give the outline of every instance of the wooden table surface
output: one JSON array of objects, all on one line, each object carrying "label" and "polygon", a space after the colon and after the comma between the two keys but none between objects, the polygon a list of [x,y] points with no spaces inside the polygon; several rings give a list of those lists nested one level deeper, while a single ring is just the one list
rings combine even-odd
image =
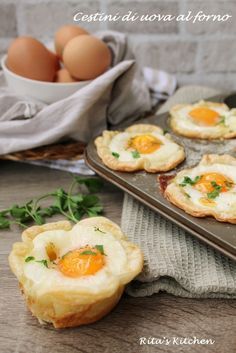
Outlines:
[{"label": "wooden table surface", "polygon": [[[1,231],[0,242],[0,353],[73,353],[77,352],[86,353],[150,353],[155,352],[232,353],[236,352],[236,300],[191,299],[179,298],[163,293],[144,298],[135,298],[124,296],[115,310],[102,320],[92,325],[77,328],[61,330],[55,330],[50,326],[43,328],[26,308],[15,278],[9,268],[7,258],[13,243],[20,240],[20,229],[16,227],[10,231]],[[1,162],[0,177],[0,208],[23,202],[60,186],[67,188],[71,180],[71,176],[67,173],[24,164],[9,162]],[[123,193],[116,188],[106,183],[101,196],[106,216],[119,223],[121,214]],[[216,340],[213,345],[139,345],[139,337],[154,338],[193,337]]]}]

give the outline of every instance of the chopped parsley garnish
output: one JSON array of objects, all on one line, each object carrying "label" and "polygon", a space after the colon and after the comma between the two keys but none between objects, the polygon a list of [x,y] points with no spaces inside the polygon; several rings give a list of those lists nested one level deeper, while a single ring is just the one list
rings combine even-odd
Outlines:
[{"label": "chopped parsley garnish", "polygon": [[112,152],[112,154],[117,160],[120,156],[120,154],[116,152]]},{"label": "chopped parsley garnish", "polygon": [[103,245],[96,245],[95,247],[102,255],[106,255],[104,251],[104,249]]},{"label": "chopped parsley garnish", "polygon": [[211,184],[214,188],[215,189],[211,192],[207,193],[207,197],[210,199],[214,199],[219,196],[220,193],[222,189],[222,186],[218,185],[215,181],[212,181]]},{"label": "chopped parsley garnish", "polygon": [[182,182],[182,183],[179,184],[180,186],[185,187],[187,185],[194,185],[199,181],[201,177],[199,176],[197,176],[193,179],[189,178],[191,177],[185,176],[184,177],[184,178]]},{"label": "chopped parsley garnish", "polygon": [[184,195],[188,198],[191,198],[191,196],[187,193],[185,191]]},{"label": "chopped parsley garnish", "polygon": [[94,227],[94,230],[104,234],[107,232],[102,231],[99,227]]},{"label": "chopped parsley garnish", "polygon": [[48,261],[45,259],[41,259],[43,260],[36,260],[37,263],[41,263],[42,264],[46,267],[48,268]]},{"label": "chopped parsley garnish", "polygon": [[34,261],[38,263],[42,263],[44,266],[48,268],[48,261],[45,259],[39,260],[35,260],[35,257],[31,256],[30,256],[26,258],[25,261],[26,262]]},{"label": "chopped parsley garnish", "polygon": [[[80,255],[97,255],[97,252],[90,250],[86,250],[82,252],[81,251]],[[94,248],[99,251],[102,255],[106,255],[104,251],[104,249],[103,245],[95,245]]]},{"label": "chopped parsley garnish", "polygon": [[220,119],[218,123],[217,122],[218,125],[221,124],[225,125],[225,116],[220,116]]},{"label": "chopped parsley garnish", "polygon": [[36,259],[32,256],[27,256],[29,257],[25,258],[25,262],[29,262],[34,260]]},{"label": "chopped parsley garnish", "polygon": [[[211,181],[211,184],[214,188],[218,188],[219,186],[215,181]],[[221,186],[220,187],[221,189]]]},{"label": "chopped parsley garnish", "polygon": [[133,158],[138,159],[136,158],[140,158],[140,153],[136,150],[131,152],[133,157]]},{"label": "chopped parsley garnish", "polygon": [[229,189],[233,186],[233,182],[230,182],[226,180],[225,183],[225,187],[226,185],[227,189]]},{"label": "chopped parsley garnish", "polygon": [[81,251],[80,255],[97,255],[97,253],[92,251],[93,250],[86,250],[82,252]]}]

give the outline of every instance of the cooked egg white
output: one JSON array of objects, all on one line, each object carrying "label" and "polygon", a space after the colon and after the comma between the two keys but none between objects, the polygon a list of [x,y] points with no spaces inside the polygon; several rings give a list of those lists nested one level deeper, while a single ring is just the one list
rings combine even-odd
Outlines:
[{"label": "cooked egg white", "polygon": [[[225,127],[220,122],[221,119],[211,120],[209,119],[207,122],[207,114],[209,114],[209,108],[205,108],[205,125],[204,122],[204,118],[203,116],[201,120],[199,119],[198,121],[197,116],[194,120],[191,116],[190,113],[195,110],[197,106],[190,106],[190,105],[184,107],[178,111],[176,113],[176,117],[178,121],[179,126],[185,129],[201,131],[205,129],[209,131],[221,130]],[[216,108],[214,106],[214,109],[210,109],[218,113],[220,117],[224,117],[226,116],[228,112],[224,109],[220,107]]]},{"label": "cooked egg white", "polygon": [[[177,144],[169,139],[163,135],[154,132],[146,134],[134,132],[122,132],[114,136],[109,146],[112,153],[119,153],[119,161],[129,162],[133,162],[135,159],[133,152],[137,151],[139,154],[139,158],[144,158],[150,160],[150,162],[155,161],[156,159],[165,161],[175,153],[179,148]],[[137,138],[138,136],[142,138],[137,141],[141,142],[132,145],[132,140]],[[148,140],[147,135],[148,137],[152,136],[154,139],[150,141]],[[154,143],[156,139],[156,144]],[[150,149],[150,152],[147,151]]]},{"label": "cooked egg white", "polygon": [[[77,290],[80,292],[85,292],[89,294],[95,294],[106,291],[114,291],[119,284],[120,279],[128,273],[136,263],[136,259],[129,259],[126,251],[122,244],[112,233],[94,226],[87,226],[82,223],[78,223],[72,230],[68,232],[61,230],[47,231],[41,234],[33,240],[33,248],[29,256],[35,257],[34,261],[25,262],[23,268],[25,277],[32,281],[34,290],[41,295],[51,291],[55,287],[61,287],[65,291]],[[102,245],[105,253],[103,256],[104,264],[100,270],[96,271],[96,263],[93,275],[80,275],[78,267],[78,276],[71,277],[64,274],[60,270],[59,262],[66,258],[67,254],[78,249],[87,250],[88,248],[93,251],[97,245]],[[56,259],[52,262],[47,250],[52,243],[56,253]],[[94,256],[90,256],[87,260],[86,266],[93,266]],[[41,262],[36,262],[46,258],[49,267],[44,266]],[[76,257],[69,265],[74,268],[73,261],[76,261]],[[68,262],[66,265],[68,267]]]},{"label": "cooked egg white", "polygon": [[[227,165],[221,164],[214,164],[209,166],[205,165],[199,165],[198,167],[194,168],[185,175],[182,175],[176,179],[176,183],[183,189],[182,190],[191,201],[193,203],[199,207],[204,208],[216,210],[220,212],[225,212],[234,210],[236,207],[236,166]],[[215,190],[211,183],[211,182],[215,183],[223,188],[215,198],[209,198],[208,194]],[[196,177],[200,177],[200,180],[194,185],[186,184],[183,188],[181,185],[184,180],[184,176],[190,177],[194,181]],[[230,181],[228,188],[224,187],[224,181]],[[204,176],[208,176],[210,182],[206,182]]]},{"label": "cooked egg white", "polygon": [[150,173],[154,173],[162,171],[168,171],[174,168],[185,159],[185,155],[184,148],[180,145],[174,142],[169,133],[165,134],[161,128],[155,125],[147,124],[137,124],[126,128],[123,132],[115,131],[103,131],[103,135],[96,138],[95,143],[99,157],[102,159],[103,163],[111,169],[120,171],[129,172],[144,170]]},{"label": "cooked egg white", "polygon": [[173,130],[182,135],[187,137],[206,138],[212,139],[217,138],[233,138],[236,134],[236,109],[230,109],[224,104],[218,104],[211,102],[201,101],[193,105],[189,104],[180,104],[175,106],[170,110],[171,118],[170,123]]},{"label": "cooked egg white", "polygon": [[120,299],[126,285],[141,272],[143,265],[143,257],[140,249],[134,244],[128,241],[118,225],[104,217],[91,217],[78,222],[74,227],[67,220],[29,227],[22,233],[22,242],[15,243],[9,256],[9,265],[19,281],[20,288],[33,315],[37,317],[41,324],[52,323],[55,328],[73,327],[93,323],[108,314],[117,304]]}]

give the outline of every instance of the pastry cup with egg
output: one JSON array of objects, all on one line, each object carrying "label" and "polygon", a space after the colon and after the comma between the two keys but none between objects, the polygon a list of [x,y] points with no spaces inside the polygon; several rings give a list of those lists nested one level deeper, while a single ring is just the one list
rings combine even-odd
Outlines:
[{"label": "pastry cup with egg", "polygon": [[165,190],[164,195],[169,201],[189,214],[195,217],[203,217],[212,216],[218,221],[236,224],[236,159],[229,155],[204,155],[201,161],[196,167],[180,171],[170,182]]},{"label": "pastry cup with egg", "polygon": [[95,217],[81,221],[72,227],[69,221],[62,221],[29,228],[22,233],[22,242],[15,243],[9,257],[9,263],[12,270],[19,282],[21,290],[25,297],[27,304],[33,315],[37,317],[40,323],[52,323],[55,328],[61,328],[77,326],[94,322],[110,312],[118,302],[123,292],[125,285],[141,272],[143,264],[143,257],[139,248],[128,241],[118,226],[106,218],[102,217]]},{"label": "pastry cup with egg", "polygon": [[148,172],[153,173],[164,171],[168,171],[174,168],[184,160],[185,158],[184,148],[173,141],[169,134],[164,134],[163,130],[158,126],[147,124],[137,124],[129,127],[122,132],[118,131],[104,131],[102,136],[98,137],[95,141],[97,152],[103,163],[111,169],[120,171],[129,172],[144,170]]},{"label": "pastry cup with egg", "polygon": [[228,106],[222,103],[219,103],[207,101],[200,101],[195,104],[176,104],[170,111],[171,118],[170,119],[170,125],[174,132],[186,137],[204,139],[217,139],[222,138],[226,139],[236,137],[236,109],[229,110]]}]

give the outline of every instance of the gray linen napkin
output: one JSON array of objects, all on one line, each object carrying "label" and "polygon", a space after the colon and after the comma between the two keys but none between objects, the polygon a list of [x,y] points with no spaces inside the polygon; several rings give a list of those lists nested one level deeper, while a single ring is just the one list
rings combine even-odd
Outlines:
[{"label": "gray linen napkin", "polygon": [[[146,83],[142,72],[135,63],[135,58],[128,45],[126,36],[121,33],[110,31],[97,33],[95,34],[106,42],[112,51],[112,67],[102,75],[93,80],[87,85],[70,96],[64,99],[49,105],[35,101],[28,97],[22,97],[15,95],[5,88],[0,88],[0,155],[23,150],[53,143],[68,138],[75,139],[86,143],[94,136],[100,133],[110,125],[115,126],[125,120],[133,121],[152,109],[152,103],[150,89],[160,80],[158,71],[153,70],[156,80]],[[164,73],[164,77],[167,83],[166,87],[161,86],[161,93],[171,94],[175,91],[176,82],[172,75]]]},{"label": "gray linen napkin", "polygon": [[[210,247],[200,242],[195,238],[179,227],[140,203],[130,196],[125,194],[123,206],[121,227],[130,239],[140,246],[144,254],[144,271],[127,288],[128,295],[137,296],[149,296],[162,290],[177,296],[203,298],[236,298],[236,263],[214,250]],[[188,102],[213,96],[219,93],[215,90],[197,86],[189,86],[178,90],[174,96],[161,108],[161,112],[165,112],[173,105],[177,103]]]}]

